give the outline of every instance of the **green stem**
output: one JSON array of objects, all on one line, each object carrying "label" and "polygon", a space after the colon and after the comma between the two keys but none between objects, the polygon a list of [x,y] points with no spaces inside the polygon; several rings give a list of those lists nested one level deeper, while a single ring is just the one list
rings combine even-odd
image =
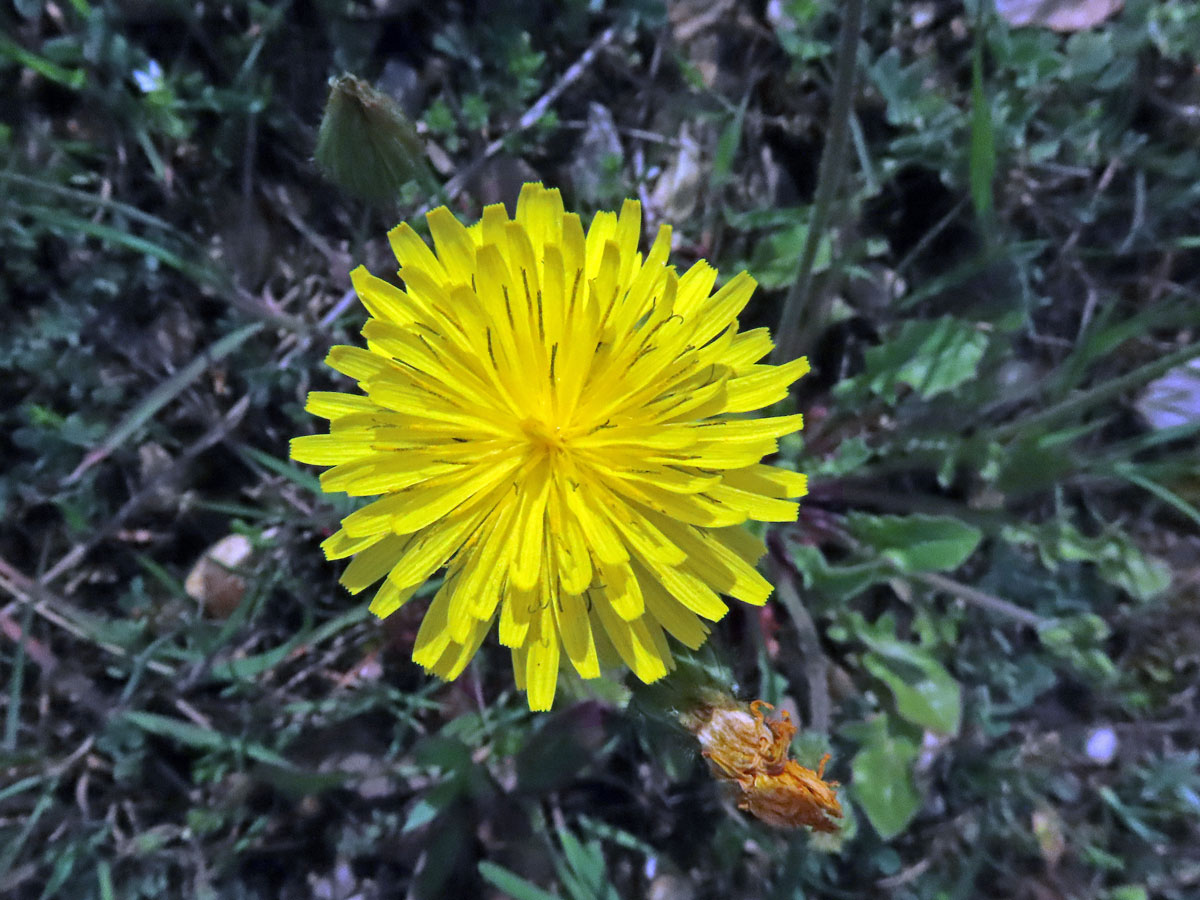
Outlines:
[{"label": "green stem", "polygon": [[1048,424],[1055,423],[1157,378],[1174,368],[1200,356],[1200,340],[1189,344],[1153,362],[1090,389],[1041,411],[994,429],[991,434],[992,440],[1003,441]]},{"label": "green stem", "polygon": [[821,647],[814,620],[800,597],[792,572],[778,560],[771,558],[769,562],[771,579],[775,587],[777,595],[795,625],[804,674],[808,689],[809,711],[809,728],[814,731],[828,733],[832,716],[832,703],[828,688],[828,661]]},{"label": "green stem", "polygon": [[997,596],[982,591],[933,572],[909,573],[908,578],[949,594],[977,607],[993,612],[1038,629],[1049,621],[1039,615]]},{"label": "green stem", "polygon": [[[797,274],[786,299],[777,330],[777,343],[771,360],[777,365],[797,356],[802,345],[800,323],[803,313],[810,303],[815,258],[845,166],[850,128],[851,107],[854,94],[858,44],[864,12],[864,0],[847,0],[836,59],[829,132],[818,168],[818,182],[806,237]],[[813,316],[803,332],[809,333],[819,324]]]}]

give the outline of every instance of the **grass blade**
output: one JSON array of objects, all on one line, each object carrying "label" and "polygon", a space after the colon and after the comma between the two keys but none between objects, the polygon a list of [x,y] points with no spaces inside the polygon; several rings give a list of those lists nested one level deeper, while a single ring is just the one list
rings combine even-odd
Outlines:
[{"label": "grass blade", "polygon": [[66,485],[74,483],[90,468],[113,452],[212,365],[227,356],[264,327],[264,323],[254,323],[243,327],[218,340],[189,363],[153,390],[101,441],[100,445],[88,453],[78,466],[65,480]]}]

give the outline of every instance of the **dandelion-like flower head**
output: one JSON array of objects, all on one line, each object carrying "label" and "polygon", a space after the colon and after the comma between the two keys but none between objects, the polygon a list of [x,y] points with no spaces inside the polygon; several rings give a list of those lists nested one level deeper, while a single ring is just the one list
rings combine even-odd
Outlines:
[{"label": "dandelion-like flower head", "polygon": [[602,665],[621,661],[644,682],[656,681],[674,665],[666,634],[695,649],[727,610],[722,595],[762,605],[772,587],[754,567],[765,546],[745,528],[746,521],[794,521],[807,482],[800,473],[761,464],[781,437],[802,427],[800,415],[748,419],[740,414],[777,402],[809,367],[804,358],[779,366],[757,364],[773,347],[766,328],[739,332],[737,319],[756,283],[743,272],[713,292],[717,271],[701,260],[680,276],[667,262],[671,229],[663,225],[645,257],[638,251],[642,215],[636,201],[596,215],[586,233],[578,215],[565,212],[558,191],[527,183],[511,220],[501,204],[485,208],[481,221],[466,228],[444,206],[427,214],[433,250],[405,223],[389,233],[404,290],[357,268],[351,279],[368,312],[367,347],[334,346],[326,362],[357,382],[363,394],[312,392],[306,409],[330,421],[330,433],[293,439],[293,459],[331,467],[320,476],[323,489],[379,498],[346,517],[322,546],[330,560],[353,556],[340,581],[355,594],[384,579],[369,608],[381,618],[394,612],[443,566],[446,574],[421,623],[412,658],[448,681],[462,672],[497,619],[499,642],[511,649],[516,682],[537,711],[551,707],[562,655],[584,679],[599,677]]}]

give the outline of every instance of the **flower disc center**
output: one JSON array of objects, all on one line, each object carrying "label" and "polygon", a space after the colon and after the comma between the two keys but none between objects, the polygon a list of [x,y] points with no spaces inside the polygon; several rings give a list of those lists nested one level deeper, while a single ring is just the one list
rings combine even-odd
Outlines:
[{"label": "flower disc center", "polygon": [[567,450],[567,445],[566,437],[561,426],[543,421],[542,419],[530,417],[521,422],[521,428],[535,450],[550,455]]}]

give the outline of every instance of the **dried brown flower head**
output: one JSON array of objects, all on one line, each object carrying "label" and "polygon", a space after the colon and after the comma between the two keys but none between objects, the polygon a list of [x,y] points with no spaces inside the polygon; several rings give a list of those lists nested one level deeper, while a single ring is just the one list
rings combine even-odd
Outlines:
[{"label": "dried brown flower head", "polygon": [[830,755],[823,757],[816,772],[788,757],[790,742],[797,730],[786,710],[777,718],[767,719],[762,710],[774,708],[759,699],[747,705],[730,699],[728,703],[702,707],[686,717],[685,724],[697,738],[715,776],[721,780],[736,786],[740,794],[738,806],[768,824],[779,828],[792,828],[806,825],[821,832],[836,832],[840,826],[833,819],[842,818],[842,811],[835,790],[837,783],[823,781],[824,767]]}]

